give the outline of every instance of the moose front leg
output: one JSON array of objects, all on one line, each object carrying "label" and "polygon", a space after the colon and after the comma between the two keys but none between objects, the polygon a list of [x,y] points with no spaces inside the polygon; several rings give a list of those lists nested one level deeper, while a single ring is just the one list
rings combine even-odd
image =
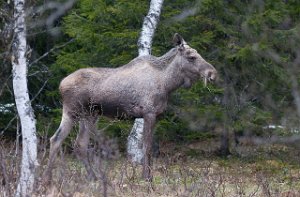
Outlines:
[{"label": "moose front leg", "polygon": [[143,117],[144,119],[144,123],[143,150],[144,154],[143,167],[143,178],[150,181],[152,180],[151,166],[152,162],[152,151],[153,131],[156,119],[156,115],[154,114],[148,114]]}]

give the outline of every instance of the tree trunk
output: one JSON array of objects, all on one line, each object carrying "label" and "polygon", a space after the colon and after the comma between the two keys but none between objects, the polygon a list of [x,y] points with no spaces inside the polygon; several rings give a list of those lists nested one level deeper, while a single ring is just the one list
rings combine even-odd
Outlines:
[{"label": "tree trunk", "polygon": [[[224,88],[224,90],[223,105],[225,109],[225,115],[223,124],[223,130],[221,136],[221,143],[219,151],[219,154],[222,156],[226,156],[230,154],[229,143],[229,128],[231,124],[232,120],[232,109],[233,107],[231,103],[232,103],[232,99],[231,101],[229,100],[230,96],[229,95],[229,91],[231,91],[231,88],[227,85],[228,86]],[[230,84],[229,83],[228,80],[226,80],[226,84]],[[226,73],[225,74],[225,76],[228,76]]]},{"label": "tree trunk", "polygon": [[[144,19],[143,25],[139,40],[138,41],[139,52],[139,56],[147,55],[151,54],[151,49],[154,33],[158,23],[162,5],[163,4],[163,0],[151,0],[149,11],[147,15]],[[142,147],[142,143],[144,119],[140,118],[136,119],[135,120],[134,125],[128,138],[127,153],[132,162],[141,164],[144,157],[144,153]]]},{"label": "tree trunk", "polygon": [[37,148],[36,127],[36,123],[34,115],[29,97],[27,85],[27,71],[26,58],[25,54],[27,45],[26,40],[25,10],[24,6],[25,4],[25,0],[14,0],[14,18],[15,22],[14,31],[15,36],[14,37],[12,49],[12,62],[13,70],[12,68],[13,78],[13,86],[16,105],[19,117],[20,117],[22,134],[22,159],[21,166],[20,179],[17,187],[16,196],[31,196],[33,189],[34,180],[35,168],[37,164]]},{"label": "tree trunk", "polygon": [[229,142],[229,136],[228,125],[226,125],[226,121],[224,124],[223,131],[221,135],[221,146],[220,144],[219,154],[222,156],[226,156],[230,155]]}]

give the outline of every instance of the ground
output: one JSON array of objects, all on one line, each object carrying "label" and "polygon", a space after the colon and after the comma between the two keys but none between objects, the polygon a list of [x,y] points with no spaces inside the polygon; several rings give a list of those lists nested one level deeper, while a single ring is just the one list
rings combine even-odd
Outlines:
[{"label": "ground", "polygon": [[[238,147],[232,148],[232,155],[225,157],[216,156],[215,151],[219,144],[213,140],[197,142],[186,144],[176,145],[172,143],[161,143],[161,155],[153,161],[153,171],[154,177],[152,182],[148,182],[141,179],[141,167],[130,164],[125,157],[120,154],[109,159],[102,159],[99,153],[93,155],[93,162],[99,178],[97,181],[90,181],[86,179],[86,172],[83,166],[72,153],[66,153],[59,157],[57,163],[57,167],[54,171],[54,180],[52,184],[47,186],[41,185],[41,176],[47,156],[41,149],[40,152],[40,166],[37,172],[37,178],[35,196],[72,196],[76,197],[95,196],[182,196],[205,196],[210,197],[214,196],[233,197],[247,196],[256,197],[268,197],[272,196],[287,197],[296,197],[300,196],[300,150],[295,143],[287,145],[281,144],[255,145],[243,144]],[[2,183],[0,186],[0,196],[9,196],[13,194],[17,179],[17,165],[19,161],[19,155],[15,156],[15,146],[2,145],[2,154],[4,158],[1,162],[5,167],[5,172],[8,180],[3,181],[4,179],[0,176]]]}]

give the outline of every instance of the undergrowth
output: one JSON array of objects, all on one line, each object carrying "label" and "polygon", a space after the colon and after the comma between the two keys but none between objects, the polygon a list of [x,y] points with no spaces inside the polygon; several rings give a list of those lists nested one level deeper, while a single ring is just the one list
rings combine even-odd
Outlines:
[{"label": "undergrowth", "polygon": [[[242,146],[232,149],[232,155],[225,157],[220,157],[215,154],[214,148],[218,147],[218,142],[211,140],[190,144],[184,144],[179,147],[171,143],[161,143],[161,153],[159,157],[154,159],[152,170],[154,177],[152,182],[144,181],[141,177],[141,167],[133,165],[121,154],[117,154],[113,157],[108,157],[96,146],[92,147],[90,151],[91,160],[98,177],[97,181],[89,181],[86,177],[86,172],[81,162],[77,160],[75,156],[67,151],[62,151],[56,162],[52,185],[42,185],[42,173],[46,166],[47,155],[42,148],[39,154],[40,165],[36,173],[36,184],[34,196],[72,196],[77,197],[96,196],[192,196],[211,197],[215,196],[230,197],[246,196],[251,197],[268,197],[272,196],[293,197],[300,196],[300,152],[296,147],[279,144],[254,146]],[[1,162],[0,173],[0,197],[13,196],[18,179],[19,172],[20,154],[16,154],[16,146],[9,143],[2,143],[0,155]]]}]

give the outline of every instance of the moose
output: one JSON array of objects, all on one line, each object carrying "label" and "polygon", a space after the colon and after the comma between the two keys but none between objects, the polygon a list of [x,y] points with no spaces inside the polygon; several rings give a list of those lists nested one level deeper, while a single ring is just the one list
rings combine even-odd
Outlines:
[{"label": "moose", "polygon": [[80,69],[69,75],[61,81],[59,89],[62,97],[62,117],[60,125],[56,132],[50,139],[50,150],[48,164],[43,176],[48,181],[52,179],[52,170],[58,151],[64,140],[67,137],[75,123],[79,122],[79,131],[75,143],[75,152],[80,160],[82,160],[87,171],[88,178],[95,180],[96,176],[88,159],[88,147],[91,133],[95,132],[96,128],[96,124],[99,116],[104,116],[115,118],[125,116],[136,118],[144,118],[144,123],[143,150],[145,154],[142,165],[143,165],[142,175],[146,180],[151,179],[151,150],[154,126],[158,115],[162,114],[166,108],[169,95],[175,90],[181,87],[189,88],[195,82],[200,79],[211,82],[215,80],[217,76],[217,71],[212,65],[205,61],[197,51],[189,46],[180,35],[176,33],[173,38],[175,47],[161,57],[157,57],[149,55],[137,57],[127,64],[117,68],[88,68]]}]

